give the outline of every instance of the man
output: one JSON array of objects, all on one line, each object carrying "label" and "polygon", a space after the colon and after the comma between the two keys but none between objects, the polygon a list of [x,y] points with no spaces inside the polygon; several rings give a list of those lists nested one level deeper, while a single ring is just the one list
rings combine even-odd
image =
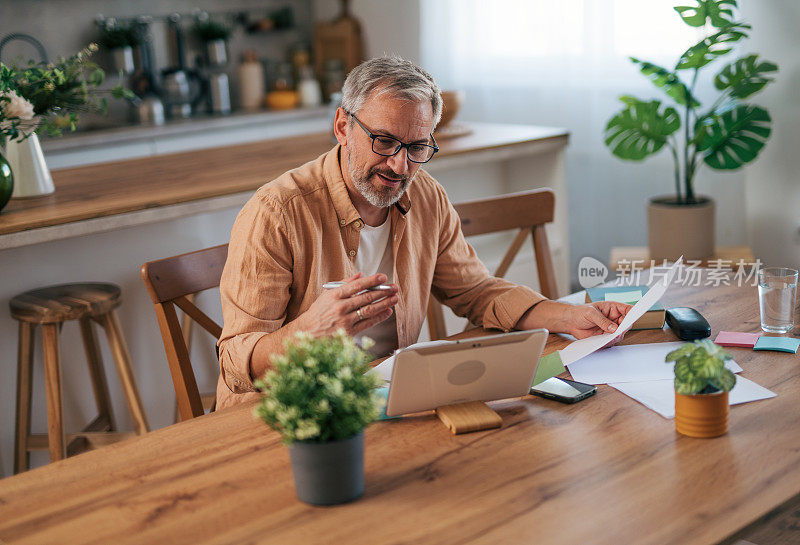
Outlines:
[{"label": "man", "polygon": [[[222,408],[255,396],[252,381],[271,366],[271,355],[282,352],[284,340],[303,330],[314,336],[327,336],[342,328],[352,335],[366,334],[377,342],[372,351],[379,356],[416,342],[425,317],[430,294],[475,324],[504,330],[546,327],[549,331],[569,333],[579,338],[614,330],[630,306],[611,302],[576,306],[551,301],[530,289],[491,276],[462,235],[459,219],[441,186],[420,167],[438,150],[432,133],[441,115],[440,91],[430,75],[412,63],[395,57],[369,60],[352,70],[344,83],[342,105],[335,114],[334,131],[338,144],[330,152],[262,186],[242,209],[233,227],[227,260],[220,284],[225,329],[219,341],[221,374],[217,390],[217,407]],[[323,283],[344,279],[345,285],[324,291]],[[388,282],[388,290],[363,291]]]}]

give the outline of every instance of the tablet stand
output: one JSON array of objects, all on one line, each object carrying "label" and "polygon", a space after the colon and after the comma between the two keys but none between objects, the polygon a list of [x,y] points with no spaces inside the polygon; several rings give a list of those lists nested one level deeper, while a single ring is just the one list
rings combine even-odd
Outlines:
[{"label": "tablet stand", "polygon": [[497,428],[501,427],[502,423],[501,417],[485,403],[481,401],[468,402],[438,407],[436,413],[440,420],[450,429],[453,434],[460,434]]}]

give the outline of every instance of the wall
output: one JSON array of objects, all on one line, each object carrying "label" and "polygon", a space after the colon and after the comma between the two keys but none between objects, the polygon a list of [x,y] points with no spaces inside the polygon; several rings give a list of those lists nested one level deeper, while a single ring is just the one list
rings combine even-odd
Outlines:
[{"label": "wall", "polygon": [[[741,17],[753,25],[751,39],[746,42],[743,52],[755,51],[780,65],[776,83],[754,98],[755,102],[769,108],[773,118],[773,133],[768,145],[755,162],[737,171],[723,173],[706,168],[699,171],[696,181],[696,192],[713,196],[717,203],[717,244],[722,245],[750,244],[757,258],[774,265],[800,266],[800,190],[798,186],[800,158],[795,149],[800,137],[800,104],[796,97],[800,76],[800,35],[795,31],[800,19],[800,4],[792,0],[741,0]],[[571,141],[565,155],[569,196],[570,250],[573,274],[580,258],[588,254],[606,262],[612,246],[646,245],[646,203],[651,196],[672,192],[672,160],[668,154],[661,154],[642,163],[616,161],[601,143],[603,124],[599,123],[587,131],[572,131]],[[576,103],[561,90],[504,88],[499,82],[488,82],[480,88],[466,88],[467,99],[459,118],[464,120],[535,124],[571,128],[582,124],[584,118],[604,112],[610,117],[617,108],[616,97],[632,83],[632,79],[615,82],[616,87],[596,92],[594,100],[579,102],[579,108],[564,108],[561,103]],[[367,52],[370,56],[393,51],[425,65],[424,33],[447,33],[447,27],[438,21],[429,24],[423,19],[420,1],[353,0],[353,11],[367,29]],[[328,0],[314,0],[315,15],[329,17],[336,12],[336,5]],[[445,74],[434,73],[443,86],[452,85]],[[633,70],[630,78],[641,78]]]},{"label": "wall", "polygon": [[777,62],[780,70],[773,85],[755,98],[755,102],[769,109],[773,120],[773,132],[767,146],[758,159],[746,172],[746,218],[748,226],[748,241],[765,264],[773,266],[788,266],[796,268],[800,266],[800,175],[800,154],[796,151],[800,137],[800,101],[796,92],[800,85],[800,34],[796,31],[800,20],[800,4],[792,0],[775,0],[767,2],[744,0],[742,8],[745,19],[753,25],[751,48],[765,58]]}]

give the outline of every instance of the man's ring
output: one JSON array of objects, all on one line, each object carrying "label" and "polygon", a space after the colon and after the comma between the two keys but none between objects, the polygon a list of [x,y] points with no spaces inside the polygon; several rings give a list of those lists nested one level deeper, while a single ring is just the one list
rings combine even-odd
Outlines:
[{"label": "man's ring", "polygon": [[364,317],[362,313],[362,309],[360,308],[358,308],[356,312],[358,316],[359,320],[364,320]]}]

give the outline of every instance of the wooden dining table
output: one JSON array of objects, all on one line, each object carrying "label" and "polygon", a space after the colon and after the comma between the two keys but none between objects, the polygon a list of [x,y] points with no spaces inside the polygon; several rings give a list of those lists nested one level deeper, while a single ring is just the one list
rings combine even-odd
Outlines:
[{"label": "wooden dining table", "polygon": [[[504,421],[500,429],[453,436],[432,413],[376,422],[366,429],[366,492],[359,500],[338,507],[312,507],[295,498],[288,451],[277,435],[253,416],[253,404],[245,404],[185,422],[0,481],[0,539],[9,544],[235,543],[448,544],[454,543],[665,544],[715,543],[724,540],[794,498],[800,491],[800,365],[797,355],[730,348],[744,376],[775,392],[778,397],[731,407],[729,433],[715,439],[695,439],[676,434],[673,423],[607,385],[600,385],[596,395],[571,406],[531,396],[490,403]],[[671,286],[661,301],[666,306],[694,306],[710,321],[713,339],[719,330],[756,332],[760,329],[756,286]],[[628,332],[622,344],[676,341],[674,334],[669,329]],[[545,353],[564,347],[568,340],[551,334]]]}]

